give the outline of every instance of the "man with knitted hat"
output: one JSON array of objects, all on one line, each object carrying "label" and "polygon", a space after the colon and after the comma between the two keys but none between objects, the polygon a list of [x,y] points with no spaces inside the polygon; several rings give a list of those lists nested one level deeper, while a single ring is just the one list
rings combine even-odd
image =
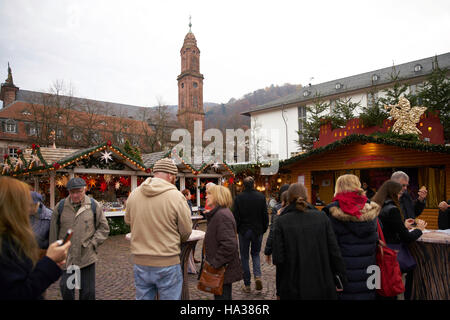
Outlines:
[{"label": "man with knitted hat", "polygon": [[165,158],[156,162],[153,168],[153,177],[148,178],[137,188],[131,193],[127,201],[125,218],[125,222],[131,226],[131,250],[133,258],[136,293],[136,300],[153,300],[158,292],[160,300],[181,300],[181,295],[183,279],[180,262],[181,242],[185,242],[189,237],[192,231],[192,224],[190,216],[190,211],[184,196],[175,186],[176,178],[178,171],[174,162],[170,159]]}]

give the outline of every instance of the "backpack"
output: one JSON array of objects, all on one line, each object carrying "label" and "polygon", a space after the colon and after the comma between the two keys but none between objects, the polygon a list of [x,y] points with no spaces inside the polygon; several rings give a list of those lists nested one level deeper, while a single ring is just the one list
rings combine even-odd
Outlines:
[{"label": "backpack", "polygon": [[[58,215],[57,218],[58,234],[59,233],[61,222],[61,213],[62,213],[65,201],[65,199],[62,199],[59,203],[57,211]],[[94,229],[97,229],[97,224],[96,209],[97,205],[94,199],[90,198],[91,204],[91,209],[93,213],[94,223]]]}]

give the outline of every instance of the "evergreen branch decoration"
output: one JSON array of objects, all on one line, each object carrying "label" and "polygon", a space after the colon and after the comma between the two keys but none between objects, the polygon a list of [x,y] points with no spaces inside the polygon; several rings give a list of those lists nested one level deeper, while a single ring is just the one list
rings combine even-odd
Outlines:
[{"label": "evergreen branch decoration", "polygon": [[437,145],[419,141],[404,140],[397,138],[392,138],[395,136],[389,135],[386,137],[374,135],[370,136],[359,134],[353,134],[327,145],[290,158],[282,161],[280,161],[280,168],[315,155],[334,150],[340,147],[354,143],[370,143],[383,144],[392,146],[396,146],[401,148],[427,152],[432,152],[450,154],[450,147],[443,145]]}]

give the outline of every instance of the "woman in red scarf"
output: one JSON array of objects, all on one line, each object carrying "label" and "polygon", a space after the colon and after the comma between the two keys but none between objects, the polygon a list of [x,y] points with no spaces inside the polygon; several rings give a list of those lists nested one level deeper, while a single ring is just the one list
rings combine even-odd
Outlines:
[{"label": "woman in red scarf", "polygon": [[377,226],[376,220],[380,210],[380,206],[374,202],[370,202],[366,196],[358,177],[351,174],[346,174],[337,178],[335,189],[335,195],[332,202],[322,210],[329,216],[331,222],[340,247],[342,256],[346,265],[348,282],[344,287],[342,292],[338,295],[341,300],[365,300],[376,299],[375,289],[369,289],[367,283],[367,279],[371,274],[366,272],[368,267],[376,264]]}]

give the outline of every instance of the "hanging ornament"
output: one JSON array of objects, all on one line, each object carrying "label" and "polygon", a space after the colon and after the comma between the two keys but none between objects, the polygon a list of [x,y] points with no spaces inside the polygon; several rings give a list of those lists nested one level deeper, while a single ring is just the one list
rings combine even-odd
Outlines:
[{"label": "hanging ornament", "polygon": [[130,182],[130,180],[129,179],[124,177],[120,177],[119,179],[120,183],[124,186],[129,186]]},{"label": "hanging ornament", "polygon": [[88,184],[90,187],[94,187],[96,186],[96,182],[95,178],[92,178],[88,180]]},{"label": "hanging ornament", "polygon": [[56,181],[56,186],[59,187],[64,187],[65,183],[64,185],[64,181],[63,177],[59,177]]},{"label": "hanging ornament", "polygon": [[232,177],[228,179],[228,181],[230,185],[234,183],[234,178]]},{"label": "hanging ornament", "polygon": [[100,186],[100,190],[103,192],[105,192],[107,190],[108,186],[109,185],[105,182],[102,182]]},{"label": "hanging ornament", "polygon": [[106,150],[102,153],[101,160],[105,161],[105,163],[108,163],[108,161],[112,161],[112,156],[111,158],[112,152],[106,151]]},{"label": "hanging ornament", "polygon": [[219,164],[220,163],[216,162],[211,166],[215,169],[213,170],[218,170],[219,168]]},{"label": "hanging ornament", "polygon": [[103,176],[106,183],[110,183],[112,179],[112,176],[108,174],[106,174]]},{"label": "hanging ornament", "polygon": [[115,183],[115,189],[118,190],[119,189],[121,185],[119,181],[118,181],[116,182]]}]

